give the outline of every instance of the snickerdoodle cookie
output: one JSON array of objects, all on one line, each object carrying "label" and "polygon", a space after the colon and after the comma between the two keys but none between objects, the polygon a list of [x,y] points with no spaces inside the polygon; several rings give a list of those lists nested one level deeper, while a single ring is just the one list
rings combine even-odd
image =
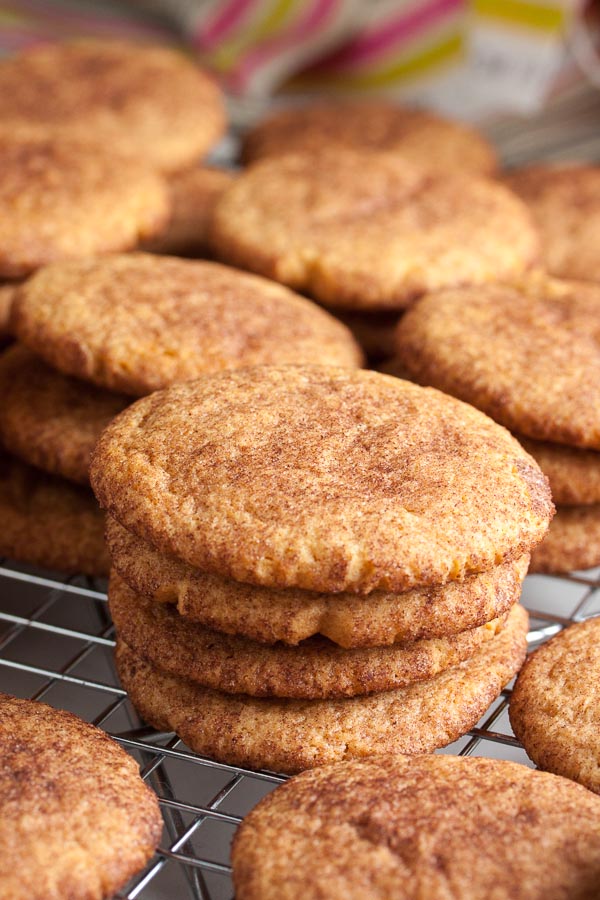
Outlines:
[{"label": "snickerdoodle cookie", "polygon": [[208,249],[208,224],[216,204],[224,191],[233,181],[235,177],[234,172],[213,168],[196,166],[170,175],[167,181],[171,203],[171,216],[164,228],[154,239],[145,242],[140,248],[153,253],[191,256],[204,256]]},{"label": "snickerdoodle cookie", "polygon": [[441,393],[373,372],[322,366],[263,367],[214,374],[158,392],[135,403],[116,418],[103,433],[92,456],[91,481],[100,503],[125,527],[160,549],[198,568],[233,579],[267,586],[331,592],[404,591],[419,585],[438,585],[483,571],[526,554],[540,541],[554,512],[547,483],[538,466],[510,434],[476,410]]},{"label": "snickerdoodle cookie", "polygon": [[236,900],[404,900],[422,900],[426,898],[474,900],[596,900],[600,881],[600,800],[579,786],[561,778],[503,760],[435,755],[414,758],[390,755],[328,765],[295,777],[265,797],[245,819],[234,839],[232,853],[233,875]]},{"label": "snickerdoodle cookie", "polygon": [[594,450],[587,450],[549,442],[532,440],[518,434],[515,435],[524,448],[534,457],[549,480],[553,499],[557,505],[588,505],[600,503],[600,453]]},{"label": "snickerdoodle cookie", "polygon": [[89,484],[89,458],[94,445],[103,429],[132,400],[65,375],[51,368],[22,345],[15,344],[0,356],[0,439],[7,450],[33,466],[82,484]]},{"label": "snickerdoodle cookie", "polygon": [[517,680],[510,703],[510,721],[515,732],[531,759],[541,768],[569,778],[600,794],[600,616],[568,627],[543,645],[530,656]]},{"label": "snickerdoodle cookie", "polygon": [[429,679],[470,657],[484,644],[500,633],[504,626],[506,615],[479,627],[451,637],[398,643],[391,646],[349,650],[340,647],[321,637],[314,637],[294,647],[260,643],[235,635],[227,635],[185,619],[169,606],[156,603],[134,592],[113,571],[109,588],[110,611],[119,639],[124,641],[136,655],[164,672],[225,693],[262,697],[321,699],[356,696],[391,690]]},{"label": "snickerdoodle cookie", "polygon": [[268,643],[283,642],[292,646],[319,633],[345,648],[377,646],[454,635],[481,625],[502,614],[518,601],[529,562],[528,556],[495,567],[489,571],[444,585],[415,588],[402,594],[374,591],[367,598],[351,593],[326,594],[296,589],[280,590],[242,583],[203,572],[159,551],[124,528],[108,515],[106,537],[113,567],[133,590],[157,602],[174,604],[181,616],[228,634],[241,634],[250,639]]},{"label": "snickerdoodle cookie", "polygon": [[424,169],[388,153],[364,153],[349,148],[325,151],[317,156],[290,155],[262,160],[240,174],[218,203],[211,224],[211,243],[216,254],[223,260],[282,282],[336,308],[371,310],[401,310],[426,291],[465,284],[482,285],[494,279],[516,277],[536,261],[538,254],[538,237],[525,205],[503,185],[480,177]]},{"label": "snickerdoodle cookie", "polygon": [[2,752],[0,771],[0,856],[4,862],[0,870],[0,896],[9,900],[67,900],[99,900],[112,895],[151,858],[162,834],[162,820],[156,797],[140,778],[137,763],[103,732],[68,712],[0,693],[0,745]]},{"label": "snickerdoodle cookie", "polygon": [[173,730],[196,752],[230,764],[292,773],[329,762],[381,752],[423,753],[448,744],[472,727],[521,666],[526,650],[527,612],[517,604],[511,611],[501,632],[481,647],[471,658],[429,680],[391,691],[358,697],[322,700],[301,700],[260,698],[226,694],[165,673],[140,658],[122,641],[117,644],[117,666],[121,680],[137,710],[146,721],[162,730]]},{"label": "snickerdoodle cookie", "polygon": [[69,573],[80,572],[91,575],[108,575],[109,563],[103,537],[104,517],[90,491],[42,472],[2,453],[0,459],[0,555]]},{"label": "snickerdoodle cookie", "polygon": [[[35,136],[27,132],[7,133],[0,124],[0,278],[17,278],[55,260],[85,257],[91,254],[129,249],[158,231],[166,221],[169,213],[167,188],[161,177],[151,168],[100,143],[83,138],[76,141],[60,135]],[[4,90],[0,87],[0,107],[4,99]],[[45,96],[46,108],[52,108],[52,103]]]},{"label": "snickerdoodle cookie", "polygon": [[538,273],[513,285],[493,284],[476,289],[464,288],[431,294],[421,299],[400,321],[396,335],[398,355],[405,370],[420,383],[432,385],[472,404],[516,432],[538,440],[562,443],[576,447],[600,450],[600,320],[600,285],[563,281]]},{"label": "snickerdoodle cookie", "polygon": [[242,154],[245,163],[267,156],[271,157],[293,152],[317,154],[332,147],[348,147],[361,150],[390,151],[412,162],[431,165],[445,172],[467,171],[484,175],[492,174],[497,166],[496,154],[489,142],[475,129],[424,110],[406,108],[382,101],[325,102],[281,110],[270,116],[247,133],[243,141]]},{"label": "snickerdoodle cookie", "polygon": [[13,327],[20,340],[62,372],[91,381],[106,388],[140,396],[176,382],[189,380],[206,372],[264,364],[282,365],[319,362],[354,367],[363,360],[357,344],[343,325],[315,304],[272,282],[213,263],[136,253],[73,261],[49,266],[34,275],[19,291],[13,305]]},{"label": "snickerdoodle cookie", "polygon": [[91,135],[107,147],[110,156],[123,152],[164,170],[175,170],[191,164],[205,154],[222,134],[225,124],[223,102],[217,85],[183,53],[163,46],[142,45],[124,41],[87,39],[68,43],[43,44],[0,62],[0,132],[11,132],[23,126],[42,134],[58,134],[70,139]]},{"label": "snickerdoodle cookie", "polygon": [[539,572],[558,573],[590,568],[600,565],[600,504],[580,506],[559,506],[550,528],[543,540],[531,554],[530,572]]},{"label": "snickerdoodle cookie", "polygon": [[600,255],[598,251],[600,244],[600,166],[536,164],[509,174],[504,181],[527,205],[540,232],[542,247],[542,259],[546,269],[552,274],[566,278],[600,281]]}]

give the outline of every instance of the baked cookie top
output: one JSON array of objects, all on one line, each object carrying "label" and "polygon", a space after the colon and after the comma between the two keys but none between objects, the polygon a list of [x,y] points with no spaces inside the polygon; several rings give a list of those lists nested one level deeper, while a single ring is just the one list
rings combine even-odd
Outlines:
[{"label": "baked cookie top", "polygon": [[113,895],[153,854],[161,835],[162,821],[156,797],[141,780],[136,762],[103,732],[67,712],[45,705],[0,694],[0,744],[2,748],[2,765],[0,769],[0,854],[5,862],[0,872],[0,895],[15,900],[81,898],[97,900]]},{"label": "baked cookie top", "polygon": [[157,547],[201,569],[256,584],[333,592],[403,591],[421,584],[439,584],[458,579],[523,555],[543,537],[553,509],[546,480],[535,463],[510,434],[476,410],[438,392],[373,372],[318,366],[264,367],[215,374],[153,394],[129,407],[104,430],[93,456],[90,478],[101,504],[125,527]]},{"label": "baked cookie top", "polygon": [[300,154],[264,159],[240,174],[218,203],[212,219],[210,238],[215,253],[224,260],[267,276],[315,297],[326,305],[358,309],[402,309],[426,291],[465,284],[484,284],[493,279],[513,277],[528,268],[538,257],[538,238],[525,205],[501,184],[475,176],[423,169],[390,153],[368,153],[347,148],[325,150],[317,156]]},{"label": "baked cookie top", "polygon": [[208,227],[214,208],[224,191],[233,183],[235,176],[234,172],[221,169],[196,166],[171,174],[167,180],[171,204],[171,215],[163,230],[154,238],[143,243],[140,249],[155,253],[194,256],[202,256],[208,252]]},{"label": "baked cookie top", "polygon": [[[154,235],[164,224],[170,212],[167,189],[163,180],[153,169],[97,141],[56,135],[42,136],[20,131],[8,132],[0,126],[0,278],[18,278],[54,260],[85,257],[91,254],[130,249],[142,239]],[[4,90],[0,87],[0,105],[4,99]],[[45,93],[46,108],[52,108]]]},{"label": "baked cookie top", "polygon": [[157,602],[175,604],[181,616],[227,634],[240,634],[253,640],[272,644],[279,641],[294,646],[318,633],[344,648],[385,646],[399,642],[451,636],[479,626],[504,613],[518,600],[529,563],[528,556],[495,567],[486,572],[438,587],[419,587],[400,594],[375,590],[367,598],[351,593],[326,594],[298,589],[280,590],[243,583],[204,572],[157,550],[124,528],[113,517],[107,516],[106,538],[113,567],[133,590]]},{"label": "baked cookie top", "polygon": [[568,627],[544,644],[529,657],[515,684],[510,705],[510,720],[515,733],[531,758],[539,767],[579,782],[592,791],[600,794],[600,616]]},{"label": "baked cookie top", "polygon": [[504,627],[506,615],[469,631],[449,637],[401,643],[383,647],[344,649],[321,637],[314,637],[294,647],[259,643],[240,636],[224,634],[183,618],[169,606],[156,603],[136,593],[112,572],[109,589],[110,611],[118,636],[139,656],[165,672],[226,693],[263,697],[314,699],[360,696],[394,689],[426,680],[472,656],[481,646],[494,638]]},{"label": "baked cookie top", "polygon": [[109,562],[104,540],[104,517],[90,490],[44,473],[0,451],[0,555],[71,574],[81,572],[94,576],[108,575]]},{"label": "baked cookie top", "polygon": [[128,398],[65,375],[50,367],[22,345],[15,344],[0,355],[0,437],[6,449],[33,466],[82,484],[89,484],[89,460],[92,449],[104,427],[131,402]]},{"label": "baked cookie top", "polygon": [[13,326],[21,341],[59,370],[110,389],[136,395],[144,395],[175,382],[189,380],[207,372],[264,364],[284,365],[316,362],[354,367],[362,361],[361,351],[346,327],[311,302],[277,284],[213,263],[135,253],[88,259],[49,266],[34,275],[19,291],[13,307]]},{"label": "baked cookie top", "polygon": [[116,661],[120,679],[136,709],[146,721],[165,731],[174,730],[193,751],[232,765],[290,773],[337,760],[357,758],[385,752],[426,753],[451,743],[473,727],[521,666],[526,655],[528,618],[525,608],[515,604],[502,631],[479,648],[472,657],[426,681],[364,696],[321,700],[263,698],[226,694],[166,673],[140,658],[123,640],[117,640]]},{"label": "baked cookie top", "polygon": [[600,281],[600,257],[598,250],[600,243],[600,166],[584,165],[564,165],[536,164],[508,174],[503,182],[526,203],[540,232],[542,247],[542,259],[546,268],[551,274],[567,278]]},{"label": "baked cookie top", "polygon": [[332,146],[397,153],[407,160],[420,164],[430,163],[438,169],[449,172],[468,171],[484,175],[492,174],[497,166],[497,157],[493,148],[481,133],[465,125],[424,110],[412,109],[381,101],[318,103],[278,111],[260,123],[245,135],[242,148],[244,162],[291,153],[318,153]]},{"label": "baked cookie top", "polygon": [[47,44],[30,49],[0,63],[0,130],[9,132],[22,125],[46,135],[50,131],[69,138],[93,135],[113,152],[124,151],[163,170],[174,170],[193,163],[208,151],[225,130],[225,116],[222,96],[215,83],[184,54],[163,46],[144,45],[123,41],[88,39],[65,43]]},{"label": "baked cookie top", "polygon": [[234,838],[232,855],[235,896],[241,900],[315,900],[322,897],[380,900],[415,900],[426,897],[460,897],[466,900],[543,900],[594,899],[600,877],[600,800],[564,779],[503,760],[443,755],[411,757],[397,755],[334,764],[297,775],[264,798],[246,818]]},{"label": "baked cookie top", "polygon": [[547,440],[583,448],[600,449],[600,286],[559,280],[537,273],[512,285],[493,284],[477,289],[464,288],[430,295],[421,299],[400,321],[396,334],[397,352],[403,367],[418,383],[429,384],[471,403],[510,429],[538,440]]}]

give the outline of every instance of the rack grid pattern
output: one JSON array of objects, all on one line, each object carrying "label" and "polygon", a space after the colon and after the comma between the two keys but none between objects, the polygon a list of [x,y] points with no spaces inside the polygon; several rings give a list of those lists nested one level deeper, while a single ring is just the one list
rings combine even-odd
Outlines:
[{"label": "rack grid pattern", "polygon": [[[164,819],[163,836],[159,851],[146,867],[117,896],[118,900],[166,900],[175,896],[197,900],[232,900],[228,847],[238,824],[256,802],[285,778],[273,773],[248,771],[202,758],[190,751],[175,735],[155,732],[140,721],[119,684],[112,660],[114,637],[106,602],[105,584],[78,575],[64,580],[50,573],[0,560],[0,690],[65,708],[109,732],[138,761],[142,776],[158,795]],[[529,642],[533,648],[570,623],[600,614],[600,569],[563,577],[527,576],[522,600],[532,615]],[[532,765],[510,730],[507,713],[510,692],[508,688],[469,734],[441,752],[514,759]]]}]

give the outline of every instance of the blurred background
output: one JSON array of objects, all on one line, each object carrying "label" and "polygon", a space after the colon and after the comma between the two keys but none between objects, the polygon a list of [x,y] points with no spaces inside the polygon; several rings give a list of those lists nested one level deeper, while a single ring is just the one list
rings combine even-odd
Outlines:
[{"label": "blurred background", "polygon": [[17,0],[0,3],[0,53],[5,54],[42,42],[81,36],[123,37],[178,45],[212,70],[227,92],[234,132],[247,126],[276,104],[302,100],[308,96],[385,96],[422,105],[478,124],[497,143],[506,164],[515,165],[537,156],[553,159],[600,159],[600,2],[596,0],[389,0],[116,0]]}]

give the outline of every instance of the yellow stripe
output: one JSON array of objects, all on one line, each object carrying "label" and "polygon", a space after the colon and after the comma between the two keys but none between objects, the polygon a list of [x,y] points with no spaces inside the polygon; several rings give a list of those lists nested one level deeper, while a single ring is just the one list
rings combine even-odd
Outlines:
[{"label": "yellow stripe", "polygon": [[459,55],[464,48],[463,34],[456,34],[433,46],[411,57],[403,59],[384,69],[365,73],[342,73],[330,75],[324,72],[320,77],[319,73],[309,74],[294,80],[294,87],[316,84],[325,82],[334,86],[353,88],[371,88],[384,87],[420,74],[435,67],[441,63]]},{"label": "yellow stripe", "polygon": [[294,0],[279,0],[260,25],[256,30],[252,36],[252,44],[257,40],[262,40],[270,36],[279,29],[280,25],[284,23],[289,13],[296,4]]},{"label": "yellow stripe", "polygon": [[236,35],[229,41],[216,48],[209,57],[212,64],[221,72],[227,72],[233,68],[250,48],[254,47],[259,42],[268,38],[278,31],[299,4],[298,0],[275,0],[277,1],[267,8],[267,14],[259,18],[253,23],[248,23],[243,32]]},{"label": "yellow stripe", "polygon": [[547,32],[554,32],[563,30],[567,20],[567,10],[561,7],[545,6],[523,0],[473,0],[473,8],[476,13],[485,16],[499,19],[524,26]]}]

